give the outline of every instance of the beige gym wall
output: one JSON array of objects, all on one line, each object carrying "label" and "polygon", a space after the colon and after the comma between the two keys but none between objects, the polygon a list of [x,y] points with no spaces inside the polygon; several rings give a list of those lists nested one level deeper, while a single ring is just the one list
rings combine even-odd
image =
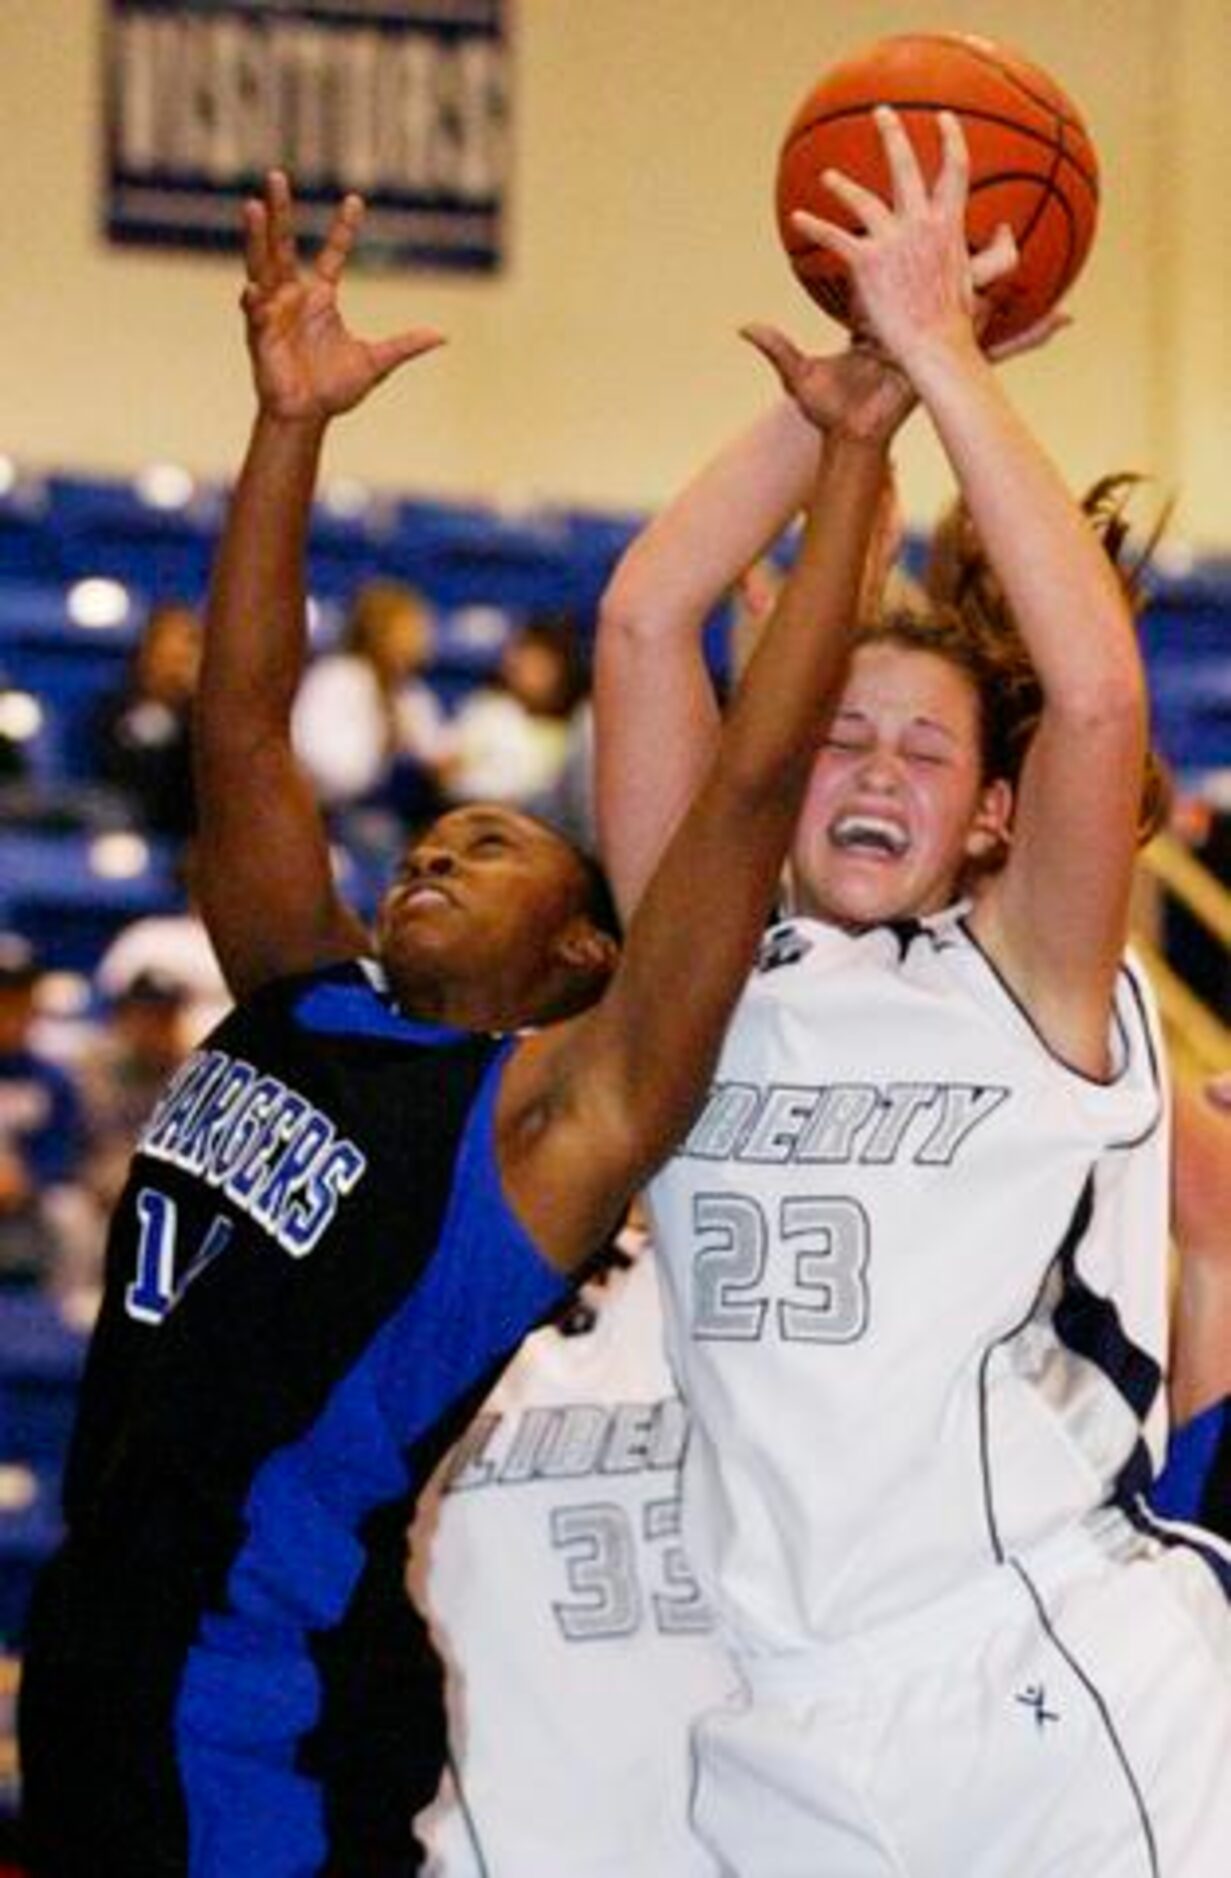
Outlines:
[{"label": "beige gym wall", "polygon": [[[797,98],[830,59],[885,32],[946,26],[1003,37],[1052,69],[1082,104],[1104,161],[1104,208],[1096,249],[1071,302],[1077,325],[1045,354],[1010,367],[1022,402],[1074,482],[1115,464],[1147,468],[1181,491],[1180,531],[1201,547],[1231,547],[1231,132],[1223,91],[1231,66],[1231,9],[1224,0],[947,0],[945,7],[898,0],[516,0],[515,171],[508,270],[492,282],[425,274],[352,280],[347,307],[361,330],[431,321],[451,333],[449,351],[414,367],[334,436],[329,468],[392,486],[520,501],[542,497],[639,508],[654,502],[769,394],[768,374],[733,334],[746,317],[773,318],[817,345],[837,337],[794,286],[778,249],[768,203],[777,141]],[[97,234],[101,9],[94,0],[0,2],[0,104],[7,140],[0,294],[0,446],[31,464],[120,469],[167,457],[214,476],[233,467],[250,413],[233,261],[108,248]],[[919,434],[905,445],[906,504],[918,519],[933,513],[947,485],[933,447]]]}]

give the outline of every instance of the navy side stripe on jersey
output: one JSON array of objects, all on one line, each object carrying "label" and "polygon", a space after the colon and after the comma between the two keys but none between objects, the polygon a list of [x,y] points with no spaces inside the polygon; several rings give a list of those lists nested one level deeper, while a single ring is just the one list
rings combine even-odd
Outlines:
[{"label": "navy side stripe on jersey", "polygon": [[[1063,1237],[1030,1308],[1021,1321],[985,1352],[981,1367],[980,1408],[982,1469],[985,1512],[994,1556],[1002,1562],[1005,1556],[996,1510],[994,1471],[989,1437],[988,1369],[996,1350],[1013,1343],[1032,1324],[1048,1323],[1062,1351],[1098,1370],[1122,1398],[1142,1428],[1163,1387],[1163,1372],[1155,1359],[1127,1335],[1116,1303],[1092,1290],[1078,1271],[1078,1253],[1089,1233],[1097,1203],[1093,1173],[1086,1180]],[[1150,1489],[1154,1466],[1143,1431],[1135,1441],[1114,1485],[1117,1500],[1126,1503]]]},{"label": "navy side stripe on jersey", "polygon": [[[1079,1207],[1081,1234],[1069,1238],[1059,1256],[1064,1288],[1053,1318],[1057,1335],[1066,1348],[1098,1368],[1126,1402],[1143,1428],[1163,1386],[1163,1373],[1156,1359],[1128,1338],[1115,1301],[1094,1292],[1077,1271],[1077,1248],[1088,1227],[1095,1203],[1093,1177],[1085,1187]],[[1144,1435],[1136,1441],[1116,1480],[1117,1496],[1142,1494],[1149,1489],[1155,1468]]]}]

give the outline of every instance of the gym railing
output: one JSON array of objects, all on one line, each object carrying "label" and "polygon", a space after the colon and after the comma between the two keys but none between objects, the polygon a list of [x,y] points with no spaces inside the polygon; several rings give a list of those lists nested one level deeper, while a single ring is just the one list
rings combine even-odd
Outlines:
[{"label": "gym railing", "polygon": [[[1144,962],[1157,995],[1175,1074],[1186,1080],[1196,1080],[1231,1068],[1231,1029],[1165,958],[1156,934],[1157,921],[1147,914],[1136,922],[1133,941]],[[1146,902],[1166,896],[1178,903],[1217,944],[1231,954],[1231,892],[1172,835],[1160,835],[1142,852],[1141,863]]]}]

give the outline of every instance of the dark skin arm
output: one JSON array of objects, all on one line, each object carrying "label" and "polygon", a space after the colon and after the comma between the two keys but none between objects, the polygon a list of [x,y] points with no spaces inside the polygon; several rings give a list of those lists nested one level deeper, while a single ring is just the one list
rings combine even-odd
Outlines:
[{"label": "dark skin arm", "polygon": [[441,344],[440,334],[422,329],[367,343],[348,332],[337,309],[337,288],[363,212],[356,197],[343,202],[315,265],[301,274],[295,258],[290,191],[284,176],[272,174],[263,201],[247,204],[244,309],[259,410],[234,494],[211,584],[204,659],[196,708],[196,743],[201,821],[198,888],[205,922],[233,994],[243,996],[271,978],[370,950],[365,930],[334,890],[326,835],[310,787],[292,754],[290,709],[306,657],[304,564],[310,511],[326,425],[358,404],[399,365]]},{"label": "dark skin arm", "polygon": [[655,868],[629,928],[622,962],[603,1001],[585,1017],[524,1044],[507,1072],[501,1109],[503,1170],[510,1198],[545,1254],[566,1268],[613,1225],[630,1195],[665,1157],[685,1130],[711,1075],[726,1021],[753,961],[828,712],[840,689],[856,617],[865,558],[887,476],[887,441],[911,402],[899,380],[893,397],[882,398],[887,367],[866,357],[854,363],[863,391],[835,416],[810,494],[802,544],[725,723],[700,789]]},{"label": "dark skin arm", "polygon": [[[752,952],[802,800],[817,744],[842,683],[876,519],[887,485],[887,445],[914,403],[914,389],[881,349],[862,341],[834,359],[812,358],[771,327],[750,327],[745,335],[768,358],[795,409],[790,425],[780,413],[723,454],[636,542],[618,570],[600,631],[598,710],[600,820],[613,839],[622,903],[636,907],[622,975],[590,1025],[609,1055],[601,1088],[607,1119],[575,1142],[566,1128],[550,1146],[560,1170],[546,1185],[576,1210],[584,1201],[580,1167],[604,1132],[615,1143],[622,1112],[644,1130],[626,1154],[648,1174],[684,1131],[702,1086],[697,1063],[718,1053],[717,1031]],[[729,535],[746,554],[750,529],[776,519],[791,479],[814,452],[799,445],[798,418],[825,435],[808,502],[802,545],[730,716],[718,737],[694,639],[690,665],[678,651],[720,592],[711,583],[733,571],[724,558]],[[682,773],[679,744],[708,769],[690,810],[664,850]],[[968,259],[969,297],[1013,263],[1001,246]],[[558,1205],[535,1216],[535,1229],[549,1250],[568,1220]],[[566,1063],[574,1088],[590,1103],[589,1069]],[[665,678],[654,656],[665,635],[675,649]],[[664,853],[641,898],[651,856]]]},{"label": "dark skin arm", "polygon": [[[717,746],[707,777],[644,896],[608,991],[587,1015],[546,1029],[517,1046],[504,1073],[497,1109],[497,1150],[507,1196],[543,1254],[564,1270],[575,1269],[610,1232],[633,1192],[678,1139],[705,1088],[729,1013],[753,959],[823,723],[842,676],[866,551],[884,480],[887,436],[850,424],[830,440],[813,492],[803,546]],[[362,209],[350,198],[335,219],[326,249],[305,277],[296,266],[286,179],[273,175],[263,204],[249,204],[245,306],[259,410],[213,582],[199,712],[204,912],[233,989],[241,995],[273,976],[357,954],[368,937],[334,892],[323,829],[290,747],[290,707],[304,659],[303,571],[310,506],[326,425],[357,404],[396,367],[440,342],[422,329],[373,346],[353,338],[337,313],[337,288]]]}]

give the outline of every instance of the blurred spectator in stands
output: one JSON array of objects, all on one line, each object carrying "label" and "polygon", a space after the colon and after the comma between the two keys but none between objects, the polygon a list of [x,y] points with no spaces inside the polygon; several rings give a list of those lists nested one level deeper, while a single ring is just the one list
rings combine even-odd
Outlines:
[{"label": "blurred spectator in stands", "polygon": [[428,604],[414,589],[395,581],[380,580],[363,584],[350,607],[338,649],[316,658],[306,672],[295,707],[293,730],[296,748],[324,807],[335,810],[370,804],[394,809],[405,824],[432,817],[441,805],[435,776],[445,749],[446,718],[440,702],[423,675],[435,650],[434,626]]},{"label": "blurred spectator in stands", "polygon": [[32,1037],[41,967],[33,947],[23,935],[0,932],[0,1285],[51,1285],[56,1281],[63,1240],[55,1215],[56,1192],[74,1181],[80,1170],[85,1142],[82,1103],[75,1083],[65,1069],[42,1053]]},{"label": "blurred spectator in stands", "polygon": [[177,601],[153,606],[131,658],[123,688],[102,701],[94,727],[95,761],[98,776],[120,796],[139,827],[176,838],[191,834],[195,821],[195,799],[192,767],[191,716],[201,657],[201,623],[194,609]]},{"label": "blurred spectator in stands", "polygon": [[194,881],[195,857],[193,844],[188,842],[179,859],[178,872],[185,899],[182,910],[140,917],[121,929],[104,952],[94,971],[94,987],[109,1004],[121,999],[134,982],[144,974],[152,973],[171,977],[183,988],[186,1000],[181,1019],[186,1048],[193,1045],[226,1014],[232,1003],[205,927],[196,909]]},{"label": "blurred spectator in stands", "polygon": [[576,845],[592,853],[597,853],[598,842],[595,815],[594,763],[594,725],[592,704],[588,695],[576,708],[569,723],[563,759],[555,782],[529,806]]},{"label": "blurred spectator in stands", "polygon": [[586,644],[574,620],[567,614],[534,615],[512,634],[504,649],[495,680],[473,691],[453,718],[450,756],[444,774],[446,791],[451,801],[498,800],[536,811],[557,784],[567,756],[572,722],[590,687]]}]

